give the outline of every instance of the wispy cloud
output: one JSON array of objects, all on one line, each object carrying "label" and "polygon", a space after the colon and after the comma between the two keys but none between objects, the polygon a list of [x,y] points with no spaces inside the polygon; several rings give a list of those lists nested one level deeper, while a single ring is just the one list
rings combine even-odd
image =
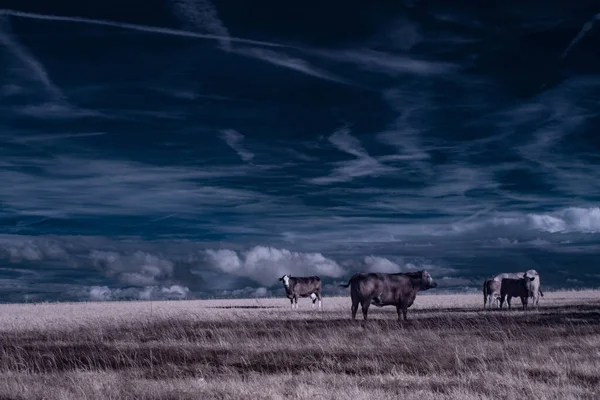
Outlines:
[{"label": "wispy cloud", "polygon": [[92,116],[99,116],[97,112],[76,107],[71,103],[59,86],[52,81],[44,65],[24,46],[17,41],[11,34],[8,19],[3,16],[2,10],[0,10],[0,52],[3,46],[13,57],[7,59],[7,67],[14,62],[17,66],[9,70],[16,75],[16,85],[14,84],[2,93],[7,96],[16,95],[28,95],[35,99],[33,103],[27,104],[18,108],[16,112],[39,118],[76,118]]},{"label": "wispy cloud", "polygon": [[0,16],[5,15],[21,18],[77,23],[106,26],[165,35],[203,39],[215,40],[219,41],[228,40],[228,41],[270,47],[287,47],[280,44],[241,38],[211,34],[204,34],[182,30],[151,26],[135,24],[106,20],[95,19],[73,16],[63,16],[25,12],[7,9],[0,9]]},{"label": "wispy cloud", "polygon": [[222,48],[227,51],[231,50],[231,44],[230,35],[228,30],[221,20],[215,7],[209,0],[172,0],[174,12],[185,24],[187,29],[196,30],[204,30],[220,38],[219,43]]},{"label": "wispy cloud", "polygon": [[60,102],[66,100],[64,95],[60,88],[53,83],[43,65],[23,46],[14,39],[10,34],[8,20],[2,17],[2,13],[0,10],[0,45],[4,46],[21,64],[26,69],[27,73],[21,73],[21,79],[32,79],[38,82],[44,89],[48,95],[50,100]]},{"label": "wispy cloud", "polygon": [[600,13],[598,13],[589,21],[585,23],[577,35],[573,39],[566,48],[561,55],[561,58],[565,58],[574,46],[584,38],[587,34],[594,26],[597,21],[600,21]]},{"label": "wispy cloud", "polygon": [[277,66],[290,69],[300,73],[321,79],[342,84],[353,84],[344,78],[340,77],[322,69],[315,67],[305,60],[300,58],[290,56],[284,53],[271,50],[250,47],[240,48],[239,47],[234,50],[235,53],[267,62]]},{"label": "wispy cloud", "polygon": [[224,130],[221,135],[223,139],[239,156],[242,160],[248,162],[252,160],[255,156],[253,153],[247,150],[242,146],[242,142],[244,138],[243,135],[234,130],[228,129],[230,130]]},{"label": "wispy cloud", "polygon": [[[156,214],[189,213],[202,213],[207,207],[214,208],[234,206],[264,200],[267,196],[252,191],[216,186],[214,180],[223,177],[244,176],[250,173],[246,167],[218,167],[202,168],[152,166],[128,161],[108,160],[91,160],[65,157],[50,161],[34,161],[40,172],[15,168],[0,170],[0,179],[13,189],[0,192],[0,201],[16,215],[37,215],[51,217],[77,215],[147,215],[155,218]],[[25,159],[14,166],[24,165]]]},{"label": "wispy cloud", "polygon": [[309,179],[308,181],[315,184],[328,184],[349,181],[356,178],[368,176],[374,176],[389,173],[395,170],[393,167],[387,166],[381,163],[376,159],[370,156],[362,146],[359,140],[351,135],[347,128],[342,128],[332,134],[329,138],[330,143],[339,150],[354,156],[354,160],[335,162],[336,166],[330,174],[326,176]]},{"label": "wispy cloud", "polygon": [[320,51],[315,53],[321,57],[344,63],[348,63],[353,64],[364,70],[375,72],[384,73],[393,76],[404,74],[424,76],[444,75],[458,71],[458,66],[450,63],[427,61],[421,60],[407,56],[394,54],[368,49],[353,50],[341,51]]}]

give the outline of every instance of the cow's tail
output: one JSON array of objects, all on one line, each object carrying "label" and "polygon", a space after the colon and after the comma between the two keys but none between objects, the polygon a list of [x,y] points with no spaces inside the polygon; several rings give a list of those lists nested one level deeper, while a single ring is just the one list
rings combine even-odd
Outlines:
[{"label": "cow's tail", "polygon": [[538,288],[540,296],[543,297],[544,297],[541,287]]},{"label": "cow's tail", "polygon": [[349,280],[347,284],[341,284],[337,286],[344,288],[348,288],[352,282],[356,277],[357,276],[356,274],[352,276]]}]

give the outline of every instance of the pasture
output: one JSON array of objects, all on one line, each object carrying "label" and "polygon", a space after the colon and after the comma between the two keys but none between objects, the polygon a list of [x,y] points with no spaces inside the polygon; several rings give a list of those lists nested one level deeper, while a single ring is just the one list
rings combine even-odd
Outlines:
[{"label": "pasture", "polygon": [[119,302],[0,305],[0,399],[379,399],[598,399],[600,395],[600,291],[579,291],[575,292],[545,292],[538,310],[484,311],[482,295],[419,295],[408,313],[409,322],[398,322],[395,307],[371,308],[366,328],[362,324],[362,317],[350,321],[350,297],[323,298],[323,312],[312,311],[310,299],[299,299],[299,310],[290,311],[289,299],[205,300],[160,302]]}]

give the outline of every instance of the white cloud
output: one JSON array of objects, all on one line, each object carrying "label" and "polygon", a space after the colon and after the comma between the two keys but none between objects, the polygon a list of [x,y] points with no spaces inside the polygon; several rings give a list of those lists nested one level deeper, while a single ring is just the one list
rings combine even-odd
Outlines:
[{"label": "white cloud", "polygon": [[302,276],[315,275],[333,277],[341,277],[345,271],[333,260],[325,257],[319,253],[303,253],[263,246],[256,246],[249,250],[239,253],[229,249],[206,250],[206,260],[210,266],[232,275],[250,278],[262,285],[269,286],[275,284],[282,275],[287,274]]},{"label": "white cloud", "polygon": [[242,160],[247,161],[251,161],[255,155],[244,148],[241,144],[244,138],[244,136],[234,130],[223,130],[222,133],[222,137],[225,142],[237,153]]},{"label": "white cloud", "polygon": [[150,286],[142,288],[110,288],[107,286],[93,286],[83,291],[87,296],[88,300],[93,301],[126,300],[130,299],[145,300],[169,300],[186,298],[189,294],[189,288],[177,285],[171,286]]},{"label": "white cloud", "polygon": [[600,208],[596,207],[590,208],[571,207],[558,211],[552,214],[530,214],[527,218],[531,227],[535,229],[552,233],[567,233],[571,232],[590,233],[596,233],[600,232]]},{"label": "white cloud", "polygon": [[368,272],[393,273],[402,272],[402,267],[386,258],[369,255],[365,257],[364,262],[367,268]]}]

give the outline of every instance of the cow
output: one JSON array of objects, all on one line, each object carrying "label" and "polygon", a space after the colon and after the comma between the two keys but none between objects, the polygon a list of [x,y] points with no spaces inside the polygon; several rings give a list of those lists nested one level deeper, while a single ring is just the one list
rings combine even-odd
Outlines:
[{"label": "cow", "polygon": [[403,273],[360,273],[354,274],[346,284],[338,285],[345,288],[351,286],[351,296],[352,304],[351,309],[353,321],[356,317],[359,302],[362,307],[363,318],[366,322],[369,307],[372,304],[378,307],[393,305],[397,307],[398,320],[401,321],[401,311],[405,322],[407,319],[407,310],[414,302],[417,292],[437,287],[437,284],[426,270]]},{"label": "cow", "polygon": [[487,279],[484,283],[483,288],[484,306],[484,310],[488,305],[488,308],[492,308],[492,305],[499,306],[501,282],[493,279]]},{"label": "cow", "polygon": [[495,291],[487,294],[492,294],[492,297],[500,297],[500,283],[503,278],[519,279],[525,275],[535,278],[529,281],[529,285],[531,286],[531,292],[533,300],[532,304],[537,308],[539,303],[539,298],[543,296],[543,292],[540,285],[540,277],[536,270],[532,269],[525,272],[507,273],[501,273],[493,277],[492,279],[497,282],[497,283],[492,286],[495,290]]},{"label": "cow", "polygon": [[284,287],[286,291],[286,296],[291,302],[291,309],[294,310],[294,302],[295,304],[295,308],[298,309],[298,297],[310,297],[312,301],[312,306],[313,310],[318,299],[318,309],[322,311],[321,280],[318,276],[300,277],[293,277],[289,274],[285,274],[278,280],[283,282]]},{"label": "cow", "polygon": [[500,293],[501,293],[500,306],[501,310],[505,300],[507,301],[509,311],[511,308],[511,301],[512,297],[520,297],[521,299],[523,310],[526,310],[528,305],[528,299],[533,296],[533,292],[534,288],[531,284],[537,277],[528,276],[526,272],[519,278],[503,278],[501,281],[501,286]]}]

